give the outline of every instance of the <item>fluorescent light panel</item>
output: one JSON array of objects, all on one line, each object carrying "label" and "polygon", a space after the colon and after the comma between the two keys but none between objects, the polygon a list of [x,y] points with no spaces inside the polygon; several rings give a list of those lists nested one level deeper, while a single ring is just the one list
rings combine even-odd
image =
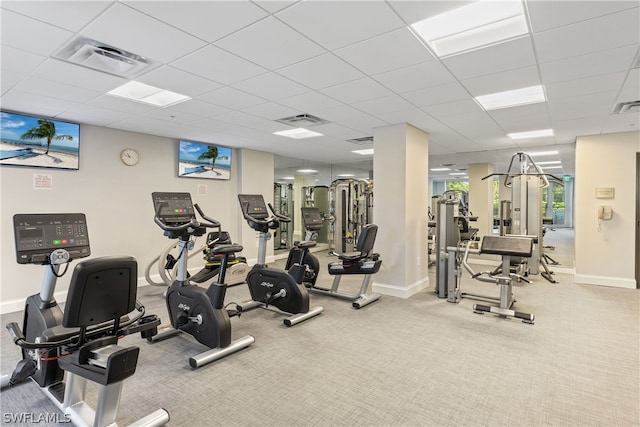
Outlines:
[{"label": "fluorescent light panel", "polygon": [[474,98],[486,111],[492,110],[532,104],[546,101],[546,99],[542,85],[528,87],[509,91],[483,95]]},{"label": "fluorescent light panel", "polygon": [[416,34],[425,41],[438,57],[442,57],[499,43],[519,37],[529,32],[521,0],[500,1],[480,0],[468,5],[429,18],[411,25]]},{"label": "fluorescent light panel", "polygon": [[113,96],[159,107],[165,107],[187,101],[191,99],[190,97],[166,90],[134,81],[131,81],[106,93]]},{"label": "fluorescent light panel", "polygon": [[547,151],[533,152],[529,152],[525,153],[532,157],[538,156],[557,155],[559,151],[555,150],[551,150],[553,151]]},{"label": "fluorescent light panel", "polygon": [[559,160],[555,160],[551,161],[548,161],[536,162],[537,165],[550,165],[561,164],[561,161]]},{"label": "fluorescent light panel", "polygon": [[297,172],[302,173],[316,173],[319,171],[312,169],[299,169],[301,170],[297,170]]},{"label": "fluorescent light panel", "polygon": [[346,173],[344,174],[339,174],[336,176],[341,177],[352,177],[356,176],[354,174]]},{"label": "fluorescent light panel", "polygon": [[324,135],[323,134],[315,132],[302,128],[295,128],[287,130],[283,131],[275,132],[273,134],[287,137],[295,139],[302,139],[320,136]]},{"label": "fluorescent light panel", "polygon": [[549,169],[562,169],[562,166],[560,165],[556,165],[558,166],[543,166],[540,168],[546,170]]},{"label": "fluorescent light panel", "polygon": [[456,176],[466,175],[466,172],[453,172],[449,173],[449,175]]},{"label": "fluorescent light panel", "polygon": [[374,154],[374,150],[372,147],[371,149],[353,150],[352,153],[360,154],[361,155],[372,155]]},{"label": "fluorescent light panel", "polygon": [[431,168],[430,170],[435,172],[444,171],[448,171],[451,169],[449,168]]},{"label": "fluorescent light panel", "polygon": [[553,136],[554,134],[553,129],[541,129],[543,130],[538,130],[522,132],[512,133],[507,134],[507,136],[514,140],[526,139],[544,137]]}]

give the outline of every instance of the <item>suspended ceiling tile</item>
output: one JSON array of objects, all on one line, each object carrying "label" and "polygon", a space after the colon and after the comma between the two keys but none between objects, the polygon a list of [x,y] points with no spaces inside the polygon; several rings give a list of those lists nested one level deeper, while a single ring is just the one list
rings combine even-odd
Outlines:
[{"label": "suspended ceiling tile", "polygon": [[277,72],[299,83],[314,89],[321,89],[365,77],[364,74],[331,53],[327,53],[281,69]]},{"label": "suspended ceiling tile", "polygon": [[276,120],[281,118],[288,117],[298,114],[300,111],[296,108],[291,108],[275,102],[266,103],[243,109],[244,112],[260,117],[271,120]]},{"label": "suspended ceiling tile", "polygon": [[631,132],[637,132],[640,128],[640,115],[636,111],[631,113],[621,114],[611,114],[606,120],[602,128],[602,133]]},{"label": "suspended ceiling tile", "polygon": [[325,53],[324,49],[273,17],[269,17],[239,31],[215,43],[220,47],[268,69],[273,70]]},{"label": "suspended ceiling tile", "polygon": [[24,74],[2,69],[0,72],[0,83],[1,93],[3,97],[7,93],[21,81],[26,78],[26,74]]},{"label": "suspended ceiling tile", "polygon": [[229,85],[268,72],[265,69],[246,60],[225,51],[215,46],[210,45],[173,62],[170,65],[177,68],[223,84]]},{"label": "suspended ceiling tile", "polygon": [[591,94],[562,99],[548,102],[549,113],[554,120],[563,120],[576,119],[588,117],[607,117],[614,106],[617,93],[617,91],[612,92],[607,92]]},{"label": "suspended ceiling tile", "polygon": [[437,119],[453,115],[468,114],[476,114],[480,113],[486,116],[486,114],[478,104],[472,99],[463,99],[455,101],[426,106],[422,109]]},{"label": "suspended ceiling tile", "polygon": [[368,74],[376,74],[416,64],[433,59],[433,57],[423,45],[408,28],[403,28],[363,41],[335,51],[334,53],[358,69]]},{"label": "suspended ceiling tile", "polygon": [[626,46],[624,47],[593,53],[545,63],[539,64],[541,74],[544,85],[612,73],[628,70],[636,54],[637,50],[637,46]]},{"label": "suspended ceiling tile", "polygon": [[232,86],[236,88],[272,101],[281,99],[292,96],[298,95],[303,93],[310,92],[310,89],[287,78],[271,72],[239,82]]},{"label": "suspended ceiling tile", "polygon": [[267,12],[250,2],[238,1],[183,1],[129,1],[123,2],[128,6],[145,13],[208,42],[213,42],[247,26],[267,16]]},{"label": "suspended ceiling tile", "polygon": [[490,111],[489,114],[502,129],[507,133],[530,131],[535,130],[548,129],[552,127],[550,122],[547,103],[538,103],[523,106],[494,110]]},{"label": "suspended ceiling tile", "polygon": [[285,0],[252,0],[252,3],[256,4],[270,13],[274,13],[279,11],[296,3],[299,0],[293,0],[289,1]]},{"label": "suspended ceiling tile", "polygon": [[73,107],[58,115],[59,119],[84,123],[91,123],[97,126],[107,126],[115,122],[122,120],[128,116],[128,113],[86,104],[82,104]]},{"label": "suspended ceiling tile", "polygon": [[241,109],[261,104],[267,102],[265,99],[250,94],[230,87],[224,87],[217,89],[199,96],[198,99],[208,102],[230,109]]},{"label": "suspended ceiling tile", "polygon": [[400,16],[405,22],[409,25],[434,16],[465,6],[474,2],[475,0],[460,1],[456,0],[440,0],[418,1],[412,0],[408,1],[404,0],[389,0],[388,3]]},{"label": "suspended ceiling tile", "polygon": [[524,36],[518,39],[479,49],[442,59],[442,61],[458,80],[465,80],[481,76],[488,75],[537,64],[531,40],[529,36]]},{"label": "suspended ceiling tile", "polygon": [[1,46],[0,53],[1,57],[0,62],[3,71],[13,71],[19,73],[26,74],[30,73],[42,64],[48,58],[45,56],[31,53],[8,46]]},{"label": "suspended ceiling tile", "polygon": [[53,117],[79,105],[78,103],[46,96],[40,94],[25,92],[21,90],[13,89],[2,96],[2,108],[10,111],[23,112],[29,114],[39,115],[45,117]]},{"label": "suspended ceiling tile", "polygon": [[631,101],[640,100],[640,68],[633,68],[628,74],[620,92],[617,102],[624,102]]},{"label": "suspended ceiling tile", "polygon": [[439,118],[439,120],[460,134],[472,140],[482,137],[504,137],[505,133],[485,112],[475,111],[477,112],[462,113]]},{"label": "suspended ceiling tile", "polygon": [[169,66],[162,66],[151,71],[136,79],[137,81],[192,97],[197,96],[202,93],[211,91],[220,88],[220,84],[208,79],[203,78],[194,74]]},{"label": "suspended ceiling tile", "polygon": [[117,2],[105,12],[83,29],[83,35],[90,38],[147,58],[151,60],[166,63],[181,57],[206,45],[206,42],[138,11]]},{"label": "suspended ceiling tile", "polygon": [[[20,14],[29,16],[43,22],[47,22],[53,24],[58,27],[75,32],[80,30],[113,3],[112,1],[26,1],[10,1],[2,0],[2,8],[11,10]],[[34,30],[31,27],[29,31]]]},{"label": "suspended ceiling tile", "polygon": [[459,100],[469,99],[470,95],[463,86],[456,82],[453,82],[425,89],[404,93],[401,95],[406,99],[415,105],[421,107],[446,103]]},{"label": "suspended ceiling tile", "polygon": [[384,1],[328,1],[302,1],[274,15],[288,25],[316,42],[328,50],[334,50],[382,34],[404,26],[404,24]]},{"label": "suspended ceiling tile", "polygon": [[100,95],[102,93],[95,91],[86,89],[48,80],[33,77],[29,77],[21,82],[15,88],[25,93],[42,94],[48,97],[76,103],[83,103]]},{"label": "suspended ceiling tile", "polygon": [[55,26],[3,9],[0,15],[0,40],[2,43],[2,47],[8,46],[31,53],[40,55],[49,56],[54,49],[56,49],[72,36],[73,33]]},{"label": "suspended ceiling tile", "polygon": [[465,80],[460,83],[474,96],[478,96],[528,87],[539,85],[541,84],[537,66],[534,65],[506,71]]},{"label": "suspended ceiling tile", "polygon": [[616,91],[621,88],[627,74],[625,71],[616,73],[607,74],[562,82],[547,84],[545,87],[547,98],[551,101],[563,98],[576,96],[599,92]]},{"label": "suspended ceiling tile", "polygon": [[620,11],[638,7],[638,3],[633,1],[595,0],[597,1],[527,1],[527,6],[528,12],[532,25],[532,29],[535,34],[549,29],[563,26],[613,13]]},{"label": "suspended ceiling tile", "polygon": [[32,73],[32,76],[91,90],[97,91],[101,93],[107,92],[129,81],[123,78],[82,67],[56,59],[48,59],[42,66]]},{"label": "suspended ceiling tile", "polygon": [[[191,100],[174,105],[170,107],[170,111],[177,111],[179,115],[186,114],[191,115],[191,120],[195,120],[204,117],[212,117],[223,114],[230,111],[229,108],[224,107],[200,100],[201,99],[191,99]],[[184,121],[188,123],[188,120]]]},{"label": "suspended ceiling tile", "polygon": [[379,116],[377,115],[395,111],[405,111],[411,109],[413,106],[400,96],[394,94],[384,97],[353,103],[354,107],[374,116]]},{"label": "suspended ceiling tile", "polygon": [[308,92],[279,100],[278,103],[291,108],[297,109],[299,114],[305,113],[314,115],[324,119],[327,119],[320,115],[316,112],[327,109],[340,107],[344,104],[336,100],[321,93],[314,91]]},{"label": "suspended ceiling tile", "polygon": [[368,77],[326,88],[319,91],[323,93],[348,104],[391,95],[392,92],[374,80]]},{"label": "suspended ceiling tile", "polygon": [[374,75],[373,78],[397,93],[403,93],[436,86],[455,81],[455,77],[438,61],[433,60],[379,74]]},{"label": "suspended ceiling tile", "polygon": [[637,8],[631,10],[620,12],[535,34],[534,39],[538,61],[543,63],[557,60],[629,45],[637,46],[640,42],[640,14]]},{"label": "suspended ceiling tile", "polygon": [[157,108],[157,107],[152,106],[138,102],[123,99],[107,95],[102,95],[87,101],[86,104],[97,107],[125,112],[129,114],[143,114]]}]

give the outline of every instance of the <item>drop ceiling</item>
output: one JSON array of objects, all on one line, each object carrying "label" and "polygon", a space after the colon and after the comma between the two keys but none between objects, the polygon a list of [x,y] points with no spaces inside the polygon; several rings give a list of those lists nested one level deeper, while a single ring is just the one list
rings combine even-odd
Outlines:
[{"label": "drop ceiling", "polygon": [[[372,160],[350,152],[369,146],[346,141],[372,136],[376,127],[406,122],[429,133],[430,167],[449,162],[463,167],[470,162],[493,162],[497,170],[508,165],[512,153],[556,146],[564,168],[555,173],[573,175],[574,143],[577,136],[638,130],[638,109],[624,114],[612,114],[616,104],[640,100],[640,70],[637,63],[640,40],[639,1],[523,1],[530,33],[514,40],[439,59],[408,28],[413,23],[468,3],[464,1],[378,1],[1,1],[1,97],[2,109],[177,139],[186,139],[271,152],[283,157],[299,159],[298,165],[320,163],[369,168]],[[154,66],[135,77],[139,82],[187,95],[191,100],[165,109],[110,97],[105,93],[129,81],[126,77],[93,70],[57,58],[60,51],[78,37],[94,40],[148,59]],[[543,84],[548,102],[486,112],[473,100],[475,96]],[[309,127],[323,137],[293,140],[272,134],[290,127],[275,120],[307,113],[330,122]],[[519,141],[510,140],[508,133],[554,128],[555,136]]]}]

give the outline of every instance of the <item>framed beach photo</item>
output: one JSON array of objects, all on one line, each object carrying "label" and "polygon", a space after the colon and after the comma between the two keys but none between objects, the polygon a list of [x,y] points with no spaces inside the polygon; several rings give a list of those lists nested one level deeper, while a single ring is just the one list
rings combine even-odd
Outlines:
[{"label": "framed beach photo", "polygon": [[208,179],[229,180],[231,173],[232,148],[205,143],[196,142],[190,141],[178,140],[178,176],[188,178],[201,178]]},{"label": "framed beach photo", "polygon": [[6,111],[2,110],[0,114],[0,165],[5,165],[50,168],[78,170],[79,164],[80,124]]}]

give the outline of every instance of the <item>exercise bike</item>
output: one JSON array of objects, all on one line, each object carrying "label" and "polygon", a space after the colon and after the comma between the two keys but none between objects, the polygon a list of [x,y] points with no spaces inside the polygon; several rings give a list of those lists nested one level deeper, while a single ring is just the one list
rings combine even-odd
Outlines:
[{"label": "exercise bike", "polygon": [[324,220],[318,208],[314,207],[301,207],[302,218],[305,229],[305,239],[301,241],[295,241],[288,255],[285,270],[288,270],[297,263],[304,267],[303,284],[308,288],[315,285],[318,275],[320,267],[318,258],[310,252],[311,248],[317,245],[316,239],[318,235],[318,231],[322,229]]},{"label": "exercise bike", "polygon": [[[191,237],[205,235],[207,228],[220,228],[220,223],[205,215],[197,204],[193,204],[189,193],[167,192],[153,192],[152,197],[155,210],[154,222],[164,231],[164,235],[171,239],[178,239],[179,255],[177,259],[178,265],[176,279],[166,292],[166,303],[172,327],[160,332],[149,340],[155,342],[174,336],[182,332],[192,335],[196,340],[211,349],[189,358],[190,367],[196,368],[215,361],[249,346],[255,342],[255,337],[248,335],[232,342],[230,317],[240,314],[240,310],[227,310],[224,306],[224,302],[227,286],[224,282],[229,256],[242,250],[242,246],[234,244],[218,245],[211,249],[213,255],[221,255],[221,264],[217,282],[206,288],[198,286],[190,281],[187,274],[187,266],[189,251],[193,245]],[[199,215],[204,221],[198,221],[195,214],[196,210]]]},{"label": "exercise bike", "polygon": [[271,237],[271,230],[279,229],[280,221],[289,222],[290,218],[276,213],[271,205],[268,205],[273,215],[269,216],[263,196],[242,194],[238,196],[244,219],[252,229],[259,232],[259,242],[257,262],[248,273],[247,279],[252,301],[239,307],[244,311],[259,307],[267,308],[273,306],[282,312],[293,315],[284,319],[285,326],[292,326],[322,313],[324,308],[320,306],[309,309],[309,294],[303,283],[305,267],[297,263],[293,264],[287,271],[271,268],[266,265],[266,254],[267,242]]},{"label": "exercise bike", "polygon": [[[188,275],[190,281],[200,286],[207,287],[217,282],[222,260],[222,255],[212,250],[217,246],[232,243],[229,233],[221,230],[221,225],[217,231],[209,232],[206,237],[206,242],[198,248],[190,251],[189,259],[196,257],[201,253],[205,262],[204,266],[199,271],[192,275]],[[177,259],[174,253],[180,241],[172,241],[161,253],[151,261],[145,270],[145,278],[150,285],[169,287],[176,279],[178,264]],[[239,285],[245,282],[249,267],[246,262],[246,258],[230,253],[227,262],[227,266],[224,283],[229,286]],[[161,281],[154,280],[151,276],[151,271],[156,266]]]},{"label": "exercise bike", "polygon": [[[124,347],[118,345],[119,337],[139,332],[144,339],[155,335],[160,321],[156,315],[145,315],[144,307],[136,301],[137,287],[137,263],[134,258],[125,256],[110,256],[81,261],[74,269],[63,313],[54,297],[57,279],[66,273],[71,262],[91,255],[85,214],[18,214],[13,217],[17,259],[18,264],[44,265],[45,272],[40,293],[26,298],[22,329],[15,321],[6,326],[15,344],[21,347],[23,357],[11,376],[1,376],[1,387],[13,386],[31,378],[64,414],[66,420],[78,425],[106,426],[115,424],[124,380],[135,373],[139,351],[138,346]],[[160,426],[170,421],[167,410],[159,409],[138,421],[136,425]],[[98,392],[95,408],[84,400],[88,382],[97,384]]]}]

